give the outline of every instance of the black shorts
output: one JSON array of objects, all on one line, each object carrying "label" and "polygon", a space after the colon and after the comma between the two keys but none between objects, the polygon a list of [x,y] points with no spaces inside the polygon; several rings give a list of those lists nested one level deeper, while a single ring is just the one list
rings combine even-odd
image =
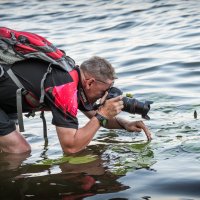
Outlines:
[{"label": "black shorts", "polygon": [[16,130],[17,117],[17,113],[10,114],[6,114],[0,107],[0,136],[4,136]]}]

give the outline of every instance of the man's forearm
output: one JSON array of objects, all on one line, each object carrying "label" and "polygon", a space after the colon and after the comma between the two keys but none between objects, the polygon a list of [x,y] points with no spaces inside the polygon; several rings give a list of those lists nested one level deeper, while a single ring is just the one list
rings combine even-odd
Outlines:
[{"label": "man's forearm", "polygon": [[78,129],[76,133],[74,138],[76,142],[76,145],[81,147],[81,149],[84,149],[90,142],[93,138],[96,133],[100,127],[100,125],[98,119],[96,117],[92,117],[88,123],[83,127]]},{"label": "man's forearm", "polygon": [[106,128],[111,129],[127,129],[125,127],[128,122],[128,120],[123,119],[119,117],[114,117],[116,118],[113,118],[109,120],[107,125]]},{"label": "man's forearm", "polygon": [[83,127],[76,130],[74,129],[70,129],[61,127],[57,127],[56,126],[58,135],[63,151],[66,153],[75,153],[80,151],[86,147],[90,142],[93,138],[100,126],[98,119],[96,117],[92,117],[88,123]]},{"label": "man's forearm", "polygon": [[[121,118],[121,117],[116,116],[116,117],[113,118],[108,120],[108,124],[107,124],[106,128],[111,129],[125,129],[125,125],[130,121]],[[89,112],[85,112],[84,114],[90,118],[92,118],[96,113],[96,111],[91,111]]]}]

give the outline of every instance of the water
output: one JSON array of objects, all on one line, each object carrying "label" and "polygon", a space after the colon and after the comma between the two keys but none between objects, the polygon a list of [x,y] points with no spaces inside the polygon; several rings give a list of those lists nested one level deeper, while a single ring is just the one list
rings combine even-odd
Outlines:
[{"label": "water", "polygon": [[[58,1],[16,0],[11,2],[7,0],[2,0],[0,4],[1,8],[0,17],[0,25],[20,30],[31,31],[43,35],[67,52],[79,64],[84,60],[94,55],[105,57],[113,64],[119,77],[115,85],[120,88],[126,93],[132,93],[138,100],[154,100],[150,113],[151,121],[145,121],[153,135],[153,141],[147,142],[144,134],[129,133],[124,131],[110,131],[103,129],[99,130],[95,137],[86,150],[72,157],[63,156],[56,134],[55,129],[51,124],[51,114],[47,113],[48,131],[49,142],[45,144],[42,135],[42,122],[38,115],[35,119],[26,119],[26,131],[24,135],[31,144],[32,148],[32,154],[19,156],[0,154],[0,199],[4,200],[17,199],[86,199],[90,200],[105,199],[187,200],[193,200],[200,199],[200,136],[199,132],[200,128],[199,120],[200,104],[199,100],[200,88],[199,84],[200,66],[200,11],[200,1],[194,0],[187,1],[181,0],[167,1],[161,0],[118,0],[112,1],[100,0]],[[122,117],[133,120],[137,120],[141,117],[132,115],[123,112]],[[85,124],[88,120],[79,112],[80,127]],[[197,119],[193,118],[195,109],[197,113]]]}]

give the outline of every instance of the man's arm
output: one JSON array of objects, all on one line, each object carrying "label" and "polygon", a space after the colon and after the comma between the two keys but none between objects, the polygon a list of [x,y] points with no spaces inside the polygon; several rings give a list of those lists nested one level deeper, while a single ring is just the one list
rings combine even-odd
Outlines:
[{"label": "man's arm", "polygon": [[[94,116],[96,112],[86,112],[88,113],[84,113],[90,118],[90,120],[84,127],[77,129],[68,128],[60,127],[57,126],[56,128],[59,140],[62,148],[65,153],[75,153],[82,150],[83,149],[88,145],[93,138],[100,126],[99,120]],[[113,129],[125,129],[128,131],[135,131],[139,132],[144,131],[148,139],[151,139],[151,135],[150,132],[143,122],[141,121],[132,122],[121,118],[116,118],[117,114],[121,113],[120,112],[123,107],[123,102],[120,100],[123,99],[119,96],[108,100],[106,102],[98,111],[99,113],[108,119],[108,123],[106,128]]]},{"label": "man's arm", "polygon": [[[56,126],[56,129],[60,143],[62,148],[65,153],[75,153],[85,148],[93,138],[95,134],[100,127],[100,125],[99,120],[95,117],[91,115],[90,120],[84,127],[77,129],[61,127]],[[107,103],[102,107],[101,112],[104,113],[106,118],[110,119],[116,116],[120,112],[123,107],[123,102],[121,101],[121,97],[117,97],[107,101]]]},{"label": "man's arm", "polygon": [[[133,132],[141,132],[143,130],[148,140],[150,140],[152,139],[151,134],[149,130],[146,125],[145,125],[143,121],[131,121],[123,119],[120,117],[117,116],[113,118],[108,120],[108,124],[107,124],[106,128],[111,129],[125,129],[126,131]],[[90,118],[94,116],[96,113],[96,111],[90,111],[88,112],[84,112],[85,115]]]},{"label": "man's arm", "polygon": [[60,127],[57,126],[56,128],[59,140],[62,148],[65,153],[75,153],[85,148],[90,142],[93,138],[95,134],[100,127],[100,125],[98,120],[96,117],[92,117],[90,120],[84,127],[77,129],[68,128]]},{"label": "man's arm", "polygon": [[119,117],[115,117],[115,118],[109,120],[109,122],[107,128],[114,129],[114,128],[121,129],[125,129],[126,131],[133,132],[141,132],[143,130],[148,140],[151,140],[152,139],[151,134],[148,128],[144,123],[144,122],[140,120],[141,121],[131,121],[123,119]]}]

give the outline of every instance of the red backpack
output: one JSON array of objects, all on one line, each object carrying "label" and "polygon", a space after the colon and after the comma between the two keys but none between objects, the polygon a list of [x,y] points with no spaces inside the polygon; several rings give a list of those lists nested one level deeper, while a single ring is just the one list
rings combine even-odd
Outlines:
[{"label": "red backpack", "polygon": [[[29,113],[28,116],[33,115],[35,111],[41,110],[44,106],[44,82],[48,73],[50,73],[52,68],[52,64],[57,67],[67,72],[72,71],[75,67],[75,63],[73,59],[68,56],[66,56],[65,52],[57,48],[53,44],[43,37],[34,33],[18,31],[14,30],[4,27],[0,27],[0,78],[3,74],[2,66],[6,65],[7,67],[18,61],[24,60],[30,58],[35,58],[43,60],[49,62],[49,66],[41,81],[41,96],[39,101],[32,92],[26,90],[19,80],[15,75],[10,68],[7,71],[8,74],[15,83],[19,88],[17,91],[17,106],[18,116],[20,131],[24,131],[22,112],[22,105],[21,101],[22,97],[21,95],[24,95],[29,104],[33,106],[33,112]],[[42,112],[42,113],[44,117],[44,113]]]},{"label": "red backpack", "polygon": [[66,71],[71,71],[74,67],[75,64],[73,60],[69,57],[65,55],[65,52],[59,49],[42,36],[32,33],[13,30],[5,27],[0,27],[0,64],[12,64],[16,62],[17,61],[23,60],[29,58],[36,58],[44,60],[49,62],[50,63],[57,65],[62,69]]}]

